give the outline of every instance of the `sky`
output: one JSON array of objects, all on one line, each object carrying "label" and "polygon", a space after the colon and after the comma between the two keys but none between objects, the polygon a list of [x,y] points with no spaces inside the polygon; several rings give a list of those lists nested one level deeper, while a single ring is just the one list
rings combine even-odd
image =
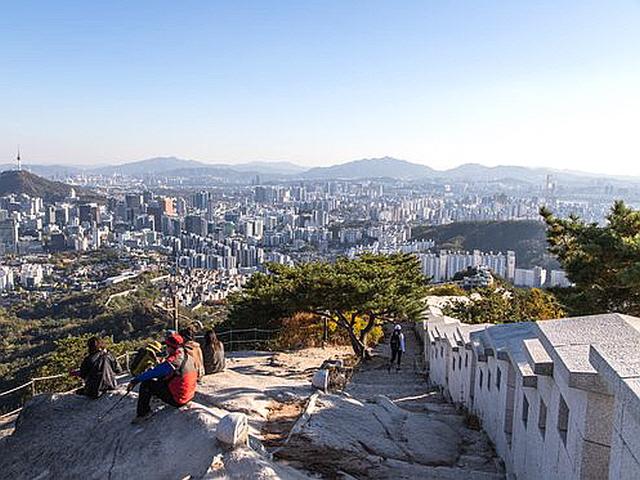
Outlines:
[{"label": "sky", "polygon": [[36,1],[4,2],[0,16],[0,164],[13,160],[19,144],[24,163],[93,164],[117,163],[170,155],[216,163],[235,163],[260,160],[289,161],[307,166],[327,165],[362,158],[391,156],[443,169],[470,162],[491,165],[543,166],[612,174],[640,175],[640,0],[522,1],[283,0],[259,1]]}]

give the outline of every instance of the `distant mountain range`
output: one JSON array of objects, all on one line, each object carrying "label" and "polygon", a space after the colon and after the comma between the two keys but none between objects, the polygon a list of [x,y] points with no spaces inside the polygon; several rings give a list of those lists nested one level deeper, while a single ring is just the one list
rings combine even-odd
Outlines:
[{"label": "distant mountain range", "polygon": [[185,160],[173,157],[158,157],[117,165],[113,165],[91,169],[87,169],[87,173],[94,173],[106,175],[111,175],[118,174],[135,176],[149,174],[158,174],[169,171],[181,169],[200,168],[204,163],[193,160]]},{"label": "distant mountain range", "polygon": [[233,175],[235,171],[237,173],[288,175],[304,172],[306,168],[287,162],[253,162],[238,164],[211,164],[194,160],[187,160],[174,157],[156,157],[149,159],[117,165],[95,168],[86,168],[86,172],[108,175],[119,174],[136,176],[152,174],[165,174],[179,172],[186,174],[192,170],[198,175],[208,173],[217,176]]},{"label": "distant mountain range", "polygon": [[[116,165],[103,166],[25,165],[25,169],[42,176],[53,178],[64,178],[70,175],[80,174],[123,175],[140,177],[149,176],[176,176],[197,179],[207,178],[238,182],[247,182],[259,176],[264,180],[309,180],[385,178],[418,181],[508,182],[531,183],[541,184],[547,175],[552,175],[554,179],[566,183],[578,183],[591,184],[595,181],[599,182],[603,180],[639,184],[640,178],[634,177],[609,176],[544,168],[531,168],[516,166],[503,166],[489,167],[478,164],[470,163],[446,170],[436,170],[428,166],[388,157],[356,160],[326,167],[307,168],[288,162],[253,162],[238,164],[212,164],[199,161],[182,159],[175,157],[157,157],[144,160]],[[0,170],[16,168],[11,164],[0,165]]]},{"label": "distant mountain range", "polygon": [[362,159],[328,167],[318,167],[310,169],[300,175],[304,179],[343,179],[386,178],[423,181],[499,182],[503,181],[541,184],[549,174],[555,179],[566,183],[591,183],[595,180],[599,181],[603,180],[625,182],[640,183],[640,177],[628,177],[600,175],[591,173],[569,171],[544,168],[532,168],[517,166],[504,166],[488,167],[480,164],[472,163],[464,164],[454,168],[445,170],[436,170],[428,166],[388,157],[381,158]]},{"label": "distant mountain range", "polygon": [[382,177],[404,179],[419,179],[433,176],[437,172],[428,166],[413,163],[388,157],[373,159],[364,159],[327,167],[318,167],[308,170],[301,175],[305,178],[314,179],[347,178],[371,178]]},{"label": "distant mountain range", "polygon": [[[102,166],[97,166],[45,164],[24,164],[24,168],[38,175],[49,177],[63,177],[80,174],[98,174],[110,176],[116,174],[134,176],[173,174],[177,172],[200,174],[204,172],[209,172],[214,175],[231,176],[240,173],[243,178],[247,174],[257,175],[261,174],[272,175],[297,175],[309,169],[289,162],[280,161],[274,162],[252,162],[237,164],[214,164],[193,160],[182,159],[175,157],[156,157],[148,159],[121,164]],[[16,169],[14,163],[0,164],[0,171]]]}]

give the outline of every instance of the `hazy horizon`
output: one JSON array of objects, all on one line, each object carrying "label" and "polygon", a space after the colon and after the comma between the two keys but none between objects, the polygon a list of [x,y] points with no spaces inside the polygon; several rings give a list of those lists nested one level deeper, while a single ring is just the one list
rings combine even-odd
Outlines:
[{"label": "hazy horizon", "polygon": [[[45,161],[41,162],[25,161],[21,155],[23,168],[28,170],[29,166],[52,166],[86,168],[96,168],[122,165],[161,158],[173,158],[188,161],[195,161],[207,165],[223,165],[232,167],[235,165],[258,164],[272,164],[285,163],[302,168],[309,169],[319,167],[327,167],[340,165],[362,160],[376,160],[386,158],[392,158],[395,160],[406,161],[414,164],[423,165],[432,168],[437,171],[444,171],[454,169],[464,165],[475,164],[490,168],[497,167],[523,167],[533,169],[543,169],[569,173],[582,173],[590,175],[605,175],[613,177],[640,177],[640,175],[628,173],[618,174],[599,171],[590,171],[582,169],[577,169],[553,167],[548,167],[536,165],[522,165],[506,164],[488,165],[478,162],[467,162],[440,168],[434,167],[424,162],[410,160],[383,155],[369,158],[355,158],[334,163],[318,165],[310,165],[306,166],[300,163],[293,162],[286,160],[266,160],[262,159],[231,162],[219,162],[209,161],[205,159],[189,158],[177,155],[154,155],[149,157],[120,161],[95,163],[89,164],[73,163],[49,162]],[[4,162],[0,162],[0,164],[8,165],[15,164],[15,158],[10,161]]]},{"label": "hazy horizon", "polygon": [[11,163],[20,145],[24,164],[101,165],[126,163],[162,155],[213,163],[292,162],[303,167],[326,166],[364,158],[390,156],[442,170],[469,163],[549,168],[615,175],[640,175],[640,144],[636,141],[640,111],[640,2],[618,0],[610,2],[550,1],[506,4],[484,1],[433,4],[419,1],[326,2],[320,3],[243,1],[230,3],[141,1],[100,4],[72,1],[49,3],[27,1],[5,5],[0,23],[0,104],[0,163]]}]

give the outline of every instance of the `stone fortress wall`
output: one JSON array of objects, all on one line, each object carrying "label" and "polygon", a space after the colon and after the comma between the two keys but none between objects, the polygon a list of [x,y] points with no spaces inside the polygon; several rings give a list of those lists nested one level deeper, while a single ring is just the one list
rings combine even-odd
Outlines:
[{"label": "stone fortress wall", "polygon": [[439,387],[454,402],[478,417],[504,462],[510,478],[536,480],[601,479],[640,479],[640,318],[617,314],[608,314],[535,322],[492,325],[468,325],[445,315],[435,306],[425,313],[425,320],[416,325],[417,334],[422,338],[429,382]]}]

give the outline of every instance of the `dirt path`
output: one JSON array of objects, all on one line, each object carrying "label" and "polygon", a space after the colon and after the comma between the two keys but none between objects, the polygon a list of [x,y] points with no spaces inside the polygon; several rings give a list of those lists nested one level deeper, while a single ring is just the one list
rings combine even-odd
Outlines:
[{"label": "dirt path", "polygon": [[485,434],[467,427],[463,417],[434,390],[428,387],[423,376],[414,366],[420,358],[421,349],[411,325],[403,325],[407,349],[399,372],[393,367],[389,373],[389,348],[387,344],[380,344],[373,353],[373,358],[361,367],[346,390],[346,395],[322,395],[311,413],[310,419],[279,454],[281,458],[319,472],[328,478],[388,479],[502,479],[504,474],[492,447]]}]

